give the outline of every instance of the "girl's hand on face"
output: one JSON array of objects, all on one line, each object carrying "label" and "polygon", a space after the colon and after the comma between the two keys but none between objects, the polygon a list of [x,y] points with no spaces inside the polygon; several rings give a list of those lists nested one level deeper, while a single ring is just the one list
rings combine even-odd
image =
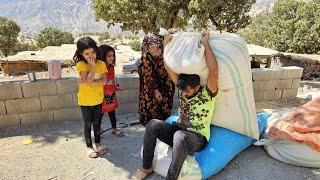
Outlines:
[{"label": "girl's hand on face", "polygon": [[87,60],[88,64],[92,66],[95,66],[95,60],[92,58],[88,57]]}]

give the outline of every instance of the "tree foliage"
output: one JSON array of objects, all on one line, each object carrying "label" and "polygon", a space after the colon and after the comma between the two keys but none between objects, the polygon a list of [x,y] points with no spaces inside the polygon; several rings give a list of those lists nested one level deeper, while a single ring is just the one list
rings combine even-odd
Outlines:
[{"label": "tree foliage", "polygon": [[59,46],[63,44],[72,44],[74,41],[74,39],[71,33],[62,31],[58,29],[54,28],[45,28],[45,29],[41,31],[38,37],[38,46],[42,48],[48,46]]},{"label": "tree foliage", "polygon": [[189,9],[195,18],[194,22],[197,29],[204,29],[208,27],[208,24],[212,24],[218,31],[236,32],[240,29],[246,27],[249,23],[250,18],[248,12],[250,11],[251,7],[255,2],[255,0],[232,0],[224,1],[226,0],[205,1],[197,0],[190,3]]},{"label": "tree foliage", "polygon": [[158,32],[160,27],[168,28],[185,28],[187,25],[189,20],[192,19],[198,29],[208,29],[208,22],[211,21],[216,28],[220,30],[225,30],[230,32],[234,32],[241,28],[245,27],[248,23],[249,19],[248,12],[255,0],[232,0],[228,1],[218,0],[213,1],[211,0],[129,0],[93,0],[94,7],[96,18],[105,20],[110,25],[114,25],[121,22],[123,30],[127,30],[138,31],[142,29],[145,32]]},{"label": "tree foliage", "polygon": [[8,55],[13,48],[14,48],[16,43],[17,43],[17,38],[20,31],[20,28],[18,24],[12,20],[10,20],[4,17],[0,17],[0,51],[4,54]]},{"label": "tree foliage", "polygon": [[285,52],[302,53],[320,53],[320,1],[318,0],[305,1],[293,0],[279,0],[274,6],[270,13],[257,16],[253,18],[251,24],[241,31],[240,34],[245,38],[247,42],[267,47]]}]

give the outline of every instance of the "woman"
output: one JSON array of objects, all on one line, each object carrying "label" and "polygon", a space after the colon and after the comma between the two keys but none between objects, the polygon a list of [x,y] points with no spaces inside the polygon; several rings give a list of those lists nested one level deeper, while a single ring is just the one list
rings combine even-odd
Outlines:
[{"label": "woman", "polygon": [[164,61],[162,56],[163,52],[163,43],[164,39],[163,36],[154,34],[148,33],[143,40],[142,45],[142,55],[141,62],[138,68],[140,79],[139,109],[139,119],[140,123],[144,125],[152,119],[156,119],[165,120],[170,116],[172,108],[174,92],[175,90],[173,82],[170,79],[164,67]]}]

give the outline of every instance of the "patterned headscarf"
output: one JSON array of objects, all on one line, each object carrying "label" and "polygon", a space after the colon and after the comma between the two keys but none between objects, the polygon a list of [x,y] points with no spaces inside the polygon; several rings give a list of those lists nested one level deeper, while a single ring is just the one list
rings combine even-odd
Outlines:
[{"label": "patterned headscarf", "polygon": [[158,34],[148,33],[144,38],[142,44],[142,48],[143,56],[146,56],[147,52],[149,52],[150,48],[153,46],[157,46],[162,49],[163,49],[163,42],[164,38],[163,36]]}]

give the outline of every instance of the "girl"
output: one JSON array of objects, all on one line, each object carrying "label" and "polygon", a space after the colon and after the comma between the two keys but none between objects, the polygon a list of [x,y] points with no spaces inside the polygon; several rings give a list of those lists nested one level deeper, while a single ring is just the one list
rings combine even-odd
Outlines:
[{"label": "girl", "polygon": [[104,100],[102,106],[102,112],[104,113],[108,113],[110,121],[111,121],[112,129],[112,134],[113,134],[119,137],[123,137],[125,135],[121,131],[117,129],[116,122],[115,110],[118,106],[118,101],[115,93],[118,89],[119,90],[115,80],[115,73],[114,68],[116,61],[115,54],[115,50],[110,46],[106,45],[103,45],[99,46],[99,52],[100,54],[99,59],[103,60],[107,66],[107,70],[108,72],[106,74],[107,78],[107,82],[104,86]]},{"label": "girl", "polygon": [[[79,85],[78,99],[78,103],[81,109],[84,121],[84,132],[87,149],[88,156],[91,158],[95,158],[99,155],[102,155],[106,153],[106,148],[100,144],[100,131],[102,115],[103,90],[103,86],[106,82],[106,66],[104,62],[96,59],[98,52],[98,48],[94,40],[89,37],[84,37],[79,39],[77,43],[77,49],[73,58],[76,63],[76,69],[80,77],[78,81]],[[93,146],[91,138],[91,129],[92,125],[94,132],[95,146]]]}]

